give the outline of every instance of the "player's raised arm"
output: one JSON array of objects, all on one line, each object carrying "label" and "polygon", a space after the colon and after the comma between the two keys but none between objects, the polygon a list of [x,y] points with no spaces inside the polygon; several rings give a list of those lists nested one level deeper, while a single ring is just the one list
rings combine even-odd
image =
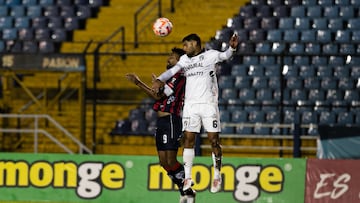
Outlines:
[{"label": "player's raised arm", "polygon": [[170,69],[169,69],[161,74],[157,79],[153,81],[152,90],[156,93],[158,93],[162,83],[166,81],[174,75],[179,71],[180,71],[181,67],[180,65],[175,65],[175,66]]},{"label": "player's raised arm", "polygon": [[237,49],[238,43],[238,37],[235,33],[231,38],[229,42],[229,47],[226,51],[221,53],[219,56],[220,59],[222,60],[226,60],[230,58]]},{"label": "player's raised arm", "polygon": [[[147,85],[142,81],[140,79],[136,74],[132,73],[127,73],[125,76],[129,81],[133,83],[141,89],[148,95],[156,100],[157,100],[163,97],[165,95],[162,93],[156,93]],[[160,87],[164,85],[163,83],[159,85],[161,86]]]}]

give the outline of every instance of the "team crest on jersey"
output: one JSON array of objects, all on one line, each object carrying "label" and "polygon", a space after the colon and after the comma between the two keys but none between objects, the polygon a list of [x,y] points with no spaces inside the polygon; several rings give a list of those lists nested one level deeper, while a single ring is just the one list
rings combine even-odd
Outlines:
[{"label": "team crest on jersey", "polygon": [[210,77],[214,77],[215,76],[215,72],[214,71],[210,71],[209,73]]}]

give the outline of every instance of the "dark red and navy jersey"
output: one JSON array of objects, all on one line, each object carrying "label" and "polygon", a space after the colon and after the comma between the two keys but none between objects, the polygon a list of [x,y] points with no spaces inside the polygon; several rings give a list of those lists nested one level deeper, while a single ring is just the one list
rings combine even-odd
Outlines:
[{"label": "dark red and navy jersey", "polygon": [[184,98],[185,90],[185,77],[182,72],[177,72],[173,77],[166,81],[166,84],[173,90],[173,94],[156,101],[153,106],[153,109],[156,111],[168,112],[180,116],[182,110]]}]

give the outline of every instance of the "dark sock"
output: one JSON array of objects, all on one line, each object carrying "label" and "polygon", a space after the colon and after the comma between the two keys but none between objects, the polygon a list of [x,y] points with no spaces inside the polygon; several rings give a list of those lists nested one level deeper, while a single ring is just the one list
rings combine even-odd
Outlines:
[{"label": "dark sock", "polygon": [[172,166],[170,170],[167,170],[167,172],[168,176],[172,179],[173,183],[174,183],[178,186],[180,194],[183,195],[185,195],[184,191],[182,190],[183,186],[184,176],[184,169],[183,165],[178,162],[173,166]]}]

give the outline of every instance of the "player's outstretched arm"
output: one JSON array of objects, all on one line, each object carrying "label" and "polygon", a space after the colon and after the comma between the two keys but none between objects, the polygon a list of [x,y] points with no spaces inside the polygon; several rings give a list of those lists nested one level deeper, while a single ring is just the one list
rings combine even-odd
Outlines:
[{"label": "player's outstretched arm", "polygon": [[[127,73],[125,76],[129,81],[136,85],[141,89],[148,95],[156,100],[161,99],[164,95],[162,94],[156,93],[147,85],[142,81],[140,79],[136,74],[132,73]],[[160,84],[160,86],[162,85],[164,84]]]}]

